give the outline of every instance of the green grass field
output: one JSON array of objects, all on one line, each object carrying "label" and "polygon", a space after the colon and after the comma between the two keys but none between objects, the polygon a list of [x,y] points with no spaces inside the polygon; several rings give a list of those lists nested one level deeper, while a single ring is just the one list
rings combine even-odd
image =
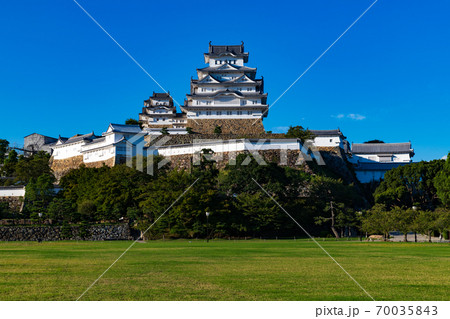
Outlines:
[{"label": "green grass field", "polygon": [[[174,240],[138,243],[120,259],[90,291],[85,294],[82,300],[369,300],[368,296],[321,250],[312,241],[300,240],[270,240],[212,241],[208,243],[201,241]],[[74,300],[129,246],[130,242],[0,242],[0,300]],[[449,300],[450,282],[450,244],[345,242],[326,241],[319,243],[377,300]]]}]

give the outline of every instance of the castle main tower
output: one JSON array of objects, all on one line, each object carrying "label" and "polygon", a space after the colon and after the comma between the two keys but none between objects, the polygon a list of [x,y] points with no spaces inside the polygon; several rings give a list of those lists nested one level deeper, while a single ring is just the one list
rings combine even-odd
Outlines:
[{"label": "castle main tower", "polygon": [[187,118],[187,127],[191,127],[197,133],[213,133],[216,126],[221,126],[222,133],[245,134],[265,133],[261,118],[268,116],[267,93],[264,93],[264,83],[263,78],[257,80],[256,75],[257,69],[245,66],[249,56],[248,52],[244,52],[244,44],[236,45],[213,45],[209,43],[209,52],[204,54],[205,63],[209,66],[197,70],[198,79],[192,79],[190,84],[191,90],[181,108]]}]

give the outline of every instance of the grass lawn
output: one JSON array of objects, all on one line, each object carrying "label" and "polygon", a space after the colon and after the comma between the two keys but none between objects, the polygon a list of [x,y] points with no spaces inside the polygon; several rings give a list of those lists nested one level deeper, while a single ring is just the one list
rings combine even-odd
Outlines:
[{"label": "grass lawn", "polygon": [[[85,294],[82,300],[370,300],[367,296],[330,258],[311,241],[303,240],[255,240],[227,241],[176,240],[138,243],[121,258],[89,292]],[[132,242],[0,242],[0,300],[75,300]],[[410,243],[380,243],[332,241],[319,242],[376,300],[450,300],[450,244]]]}]

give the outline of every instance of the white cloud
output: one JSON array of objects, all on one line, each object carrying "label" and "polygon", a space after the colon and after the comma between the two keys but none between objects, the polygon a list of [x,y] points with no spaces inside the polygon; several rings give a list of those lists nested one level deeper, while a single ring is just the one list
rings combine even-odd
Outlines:
[{"label": "white cloud", "polygon": [[362,120],[366,119],[366,116],[358,114],[356,114],[350,113],[352,114],[348,114],[347,117],[353,120]]},{"label": "white cloud", "polygon": [[447,160],[448,155],[446,155],[441,158],[441,159],[446,160]]},{"label": "white cloud", "polygon": [[334,118],[340,119],[347,118],[354,120],[362,120],[366,119],[366,116],[359,114],[351,113],[346,115],[344,114],[332,115],[333,119]]}]

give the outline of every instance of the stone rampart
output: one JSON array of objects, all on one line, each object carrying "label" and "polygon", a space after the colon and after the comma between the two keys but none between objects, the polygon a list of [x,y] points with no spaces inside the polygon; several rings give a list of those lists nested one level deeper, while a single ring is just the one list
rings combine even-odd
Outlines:
[{"label": "stone rampart", "polygon": [[196,133],[213,134],[216,126],[220,126],[223,134],[264,134],[265,130],[261,119],[195,119],[197,120],[188,119],[186,126],[191,128]]},{"label": "stone rampart", "polygon": [[[0,226],[0,241],[46,241],[71,240],[83,240],[80,235],[80,226],[69,226],[72,234],[70,238],[64,238],[65,233],[62,229],[62,226]],[[93,225],[87,227],[86,237],[84,240],[99,241],[106,240],[132,240],[131,231],[128,224],[119,224],[115,225]]]},{"label": "stone rampart", "polygon": [[1,197],[0,198],[0,202],[4,202],[8,203],[10,211],[13,212],[21,212],[23,208],[23,197],[13,196],[3,196]]},{"label": "stone rampart", "polygon": [[115,165],[115,157],[112,157],[107,160],[87,163],[83,162],[83,155],[78,155],[80,156],[76,156],[64,159],[57,160],[52,157],[50,161],[50,166],[56,179],[59,181],[61,177],[68,173],[70,170],[79,168],[83,164],[87,167],[91,167],[98,168],[104,165],[111,167]]}]

